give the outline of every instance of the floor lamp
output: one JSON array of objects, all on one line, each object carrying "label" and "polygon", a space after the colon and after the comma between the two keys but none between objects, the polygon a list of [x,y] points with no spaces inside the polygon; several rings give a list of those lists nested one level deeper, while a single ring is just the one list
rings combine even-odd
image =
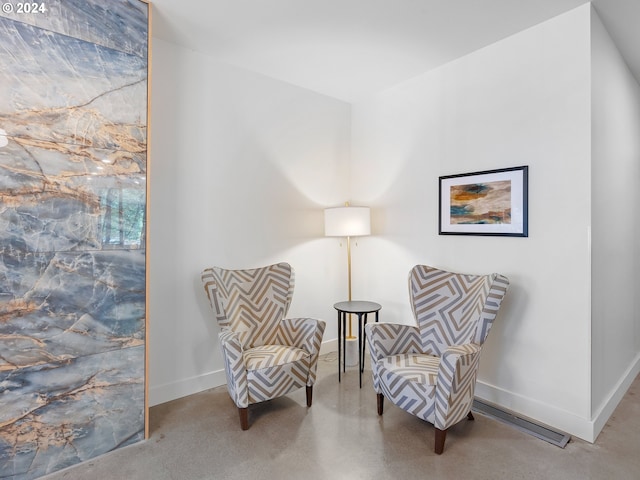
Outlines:
[{"label": "floor lamp", "polygon": [[[325,228],[325,236],[346,237],[347,241],[348,294],[348,300],[352,301],[351,268],[351,237],[370,235],[370,207],[363,207],[349,206],[348,202],[342,207],[328,208],[324,210]],[[351,315],[349,313],[347,343],[347,352],[354,352],[346,355],[347,363],[350,366],[358,364],[358,356],[357,347],[355,343],[356,337],[352,334]]]}]

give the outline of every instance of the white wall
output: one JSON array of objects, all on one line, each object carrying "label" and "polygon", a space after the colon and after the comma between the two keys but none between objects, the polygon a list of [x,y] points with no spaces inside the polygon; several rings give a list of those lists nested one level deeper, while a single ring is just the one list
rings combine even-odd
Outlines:
[{"label": "white wall", "polygon": [[591,45],[592,51],[592,218],[593,225],[592,242],[593,275],[592,288],[592,326],[593,330],[592,359],[593,378],[592,393],[592,412],[595,419],[597,433],[601,430],[625,391],[640,370],[640,293],[637,279],[640,268],[640,229],[637,219],[637,207],[640,202],[640,88],[594,10],[593,12]]},{"label": "white wall", "polygon": [[309,316],[327,319],[326,342],[337,337],[332,304],[343,298],[346,287],[341,275],[345,254],[335,239],[323,238],[323,207],[341,205],[348,185],[347,171],[350,136],[350,106],[342,102],[216,62],[207,57],[155,38],[153,42],[153,63],[149,271],[150,275],[150,405],[154,405],[224,383],[224,374],[215,325],[200,280],[201,270],[212,265],[234,268],[255,267],[278,261],[289,261],[296,269],[296,288],[289,316]]},{"label": "white wall", "polygon": [[[413,322],[408,303],[406,275],[413,264],[424,263],[452,270],[479,274],[497,271],[508,276],[512,284],[482,356],[477,394],[485,399],[588,440],[592,434],[590,396],[590,253],[589,249],[590,207],[590,91],[589,4],[406,82],[353,107],[352,198],[374,207],[374,235],[361,240],[361,255],[368,260],[356,269],[354,284],[361,287],[363,295],[382,304],[381,318],[385,321]],[[529,165],[529,238],[438,236],[438,176],[521,165]]]},{"label": "white wall", "polygon": [[[639,367],[640,336],[637,283],[633,275],[639,268],[638,228],[621,213],[620,203],[637,205],[640,111],[638,90],[597,17],[592,24],[591,8],[588,4],[395,87],[354,106],[216,62],[199,54],[154,38],[152,114],[150,254],[150,368],[152,405],[225,383],[215,326],[198,277],[205,266],[251,267],[285,259],[297,268],[297,288],[290,314],[316,316],[329,321],[325,341],[332,346],[336,337],[333,305],[346,291],[344,250],[335,239],[322,238],[322,207],[340,205],[344,200],[372,206],[374,235],[359,239],[353,251],[354,297],[380,301],[382,321],[412,322],[407,293],[407,271],[418,262],[476,274],[497,271],[510,277],[511,287],[483,354],[477,396],[592,442]],[[529,165],[529,238],[505,238],[438,236],[437,232],[438,176],[520,165]]]}]

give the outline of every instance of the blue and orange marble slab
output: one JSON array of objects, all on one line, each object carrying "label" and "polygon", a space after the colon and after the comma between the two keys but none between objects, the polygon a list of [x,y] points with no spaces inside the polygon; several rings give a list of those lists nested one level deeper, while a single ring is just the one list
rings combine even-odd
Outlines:
[{"label": "blue and orange marble slab", "polygon": [[148,4],[137,0],[47,0],[47,13],[0,13],[0,478],[32,479],[144,439],[145,396],[146,215],[148,40]]}]

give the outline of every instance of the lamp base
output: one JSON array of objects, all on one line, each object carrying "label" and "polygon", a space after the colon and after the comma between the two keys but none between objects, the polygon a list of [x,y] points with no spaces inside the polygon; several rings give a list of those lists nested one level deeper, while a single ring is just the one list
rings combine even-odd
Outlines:
[{"label": "lamp base", "polygon": [[344,351],[346,366],[350,367],[359,365],[358,341],[357,337],[347,337],[346,340],[345,353]]}]

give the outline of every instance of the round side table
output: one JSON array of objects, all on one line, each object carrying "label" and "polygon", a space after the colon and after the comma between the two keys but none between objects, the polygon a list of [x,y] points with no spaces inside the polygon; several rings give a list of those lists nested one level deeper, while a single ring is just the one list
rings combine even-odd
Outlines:
[{"label": "round side table", "polygon": [[378,322],[379,318],[379,310],[382,308],[380,304],[368,301],[342,301],[334,304],[334,308],[338,311],[338,363],[339,383],[341,380],[341,373],[340,364],[342,359],[342,371],[346,373],[346,324],[347,314],[356,314],[358,318],[358,342],[360,389],[362,386],[362,375],[364,368],[364,359],[366,344],[363,340],[364,330],[364,326],[367,322],[367,314],[371,313],[375,313],[375,321]]}]

